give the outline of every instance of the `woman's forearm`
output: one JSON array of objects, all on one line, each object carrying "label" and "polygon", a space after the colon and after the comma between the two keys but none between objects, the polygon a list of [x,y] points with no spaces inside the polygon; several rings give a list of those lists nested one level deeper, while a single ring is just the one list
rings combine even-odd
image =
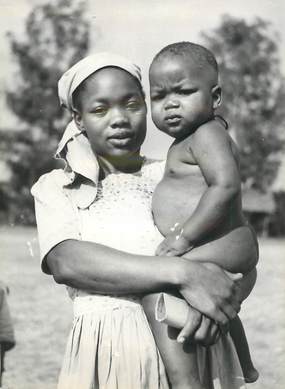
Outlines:
[{"label": "woman's forearm", "polygon": [[159,291],[163,291],[174,288],[180,292],[188,303],[206,315],[223,324],[234,317],[239,308],[240,302],[238,288],[234,280],[229,277],[216,265],[202,264],[182,258],[176,257],[142,256],[125,253],[96,243],[76,240],[65,240],[52,249],[46,259],[48,267],[56,282],[65,284],[69,286],[95,293],[122,294],[146,294]]},{"label": "woman's forearm", "polygon": [[68,240],[59,244],[51,250],[47,257],[47,264],[56,281],[77,288],[87,290],[98,293],[123,294],[128,293],[147,293],[164,290],[169,288],[178,287],[181,277],[181,267],[177,264],[182,261],[178,258],[167,258],[135,255],[122,252],[100,244],[84,241]]}]

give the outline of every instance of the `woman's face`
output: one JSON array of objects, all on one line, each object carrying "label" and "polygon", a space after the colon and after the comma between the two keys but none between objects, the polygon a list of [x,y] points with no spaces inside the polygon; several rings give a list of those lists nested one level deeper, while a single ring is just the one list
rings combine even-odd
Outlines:
[{"label": "woman's face", "polygon": [[98,71],[87,80],[84,90],[80,95],[81,99],[80,101],[81,107],[80,112],[76,111],[75,118],[77,124],[82,130],[86,132],[92,148],[97,155],[108,159],[125,157],[138,152],[145,138],[146,132],[146,105],[139,86],[134,78],[127,72],[118,68],[109,67]]}]

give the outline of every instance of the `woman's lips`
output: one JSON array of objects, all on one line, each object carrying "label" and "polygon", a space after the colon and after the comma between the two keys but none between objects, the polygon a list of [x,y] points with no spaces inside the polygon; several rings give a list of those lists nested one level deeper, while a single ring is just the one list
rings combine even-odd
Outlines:
[{"label": "woman's lips", "polygon": [[133,135],[134,134],[126,133],[117,133],[119,134],[114,134],[114,135],[109,137],[108,140],[112,145],[122,147],[128,145],[132,139]]}]

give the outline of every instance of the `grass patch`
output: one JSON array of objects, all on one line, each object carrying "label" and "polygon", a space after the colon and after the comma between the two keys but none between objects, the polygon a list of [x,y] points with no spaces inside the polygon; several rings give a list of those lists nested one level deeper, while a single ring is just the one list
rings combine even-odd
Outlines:
[{"label": "grass patch", "polygon": [[35,229],[23,228],[5,229],[1,227],[1,242],[0,246],[1,258],[1,280],[7,283],[10,289],[9,303],[15,326],[17,346],[6,355],[6,372],[2,383],[10,389],[54,389],[61,362],[69,327],[71,322],[71,305],[64,287],[57,285],[50,276],[46,276],[41,272],[39,264],[39,254]]}]

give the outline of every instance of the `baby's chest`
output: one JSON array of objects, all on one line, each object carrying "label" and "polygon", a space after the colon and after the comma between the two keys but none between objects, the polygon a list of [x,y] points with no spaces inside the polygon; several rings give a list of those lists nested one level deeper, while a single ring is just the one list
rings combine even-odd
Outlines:
[{"label": "baby's chest", "polygon": [[181,184],[188,188],[193,188],[193,191],[204,189],[205,184],[205,180],[200,168],[196,162],[187,144],[181,142],[176,145],[172,145],[168,152],[165,170],[164,179],[170,179],[179,180]]}]

